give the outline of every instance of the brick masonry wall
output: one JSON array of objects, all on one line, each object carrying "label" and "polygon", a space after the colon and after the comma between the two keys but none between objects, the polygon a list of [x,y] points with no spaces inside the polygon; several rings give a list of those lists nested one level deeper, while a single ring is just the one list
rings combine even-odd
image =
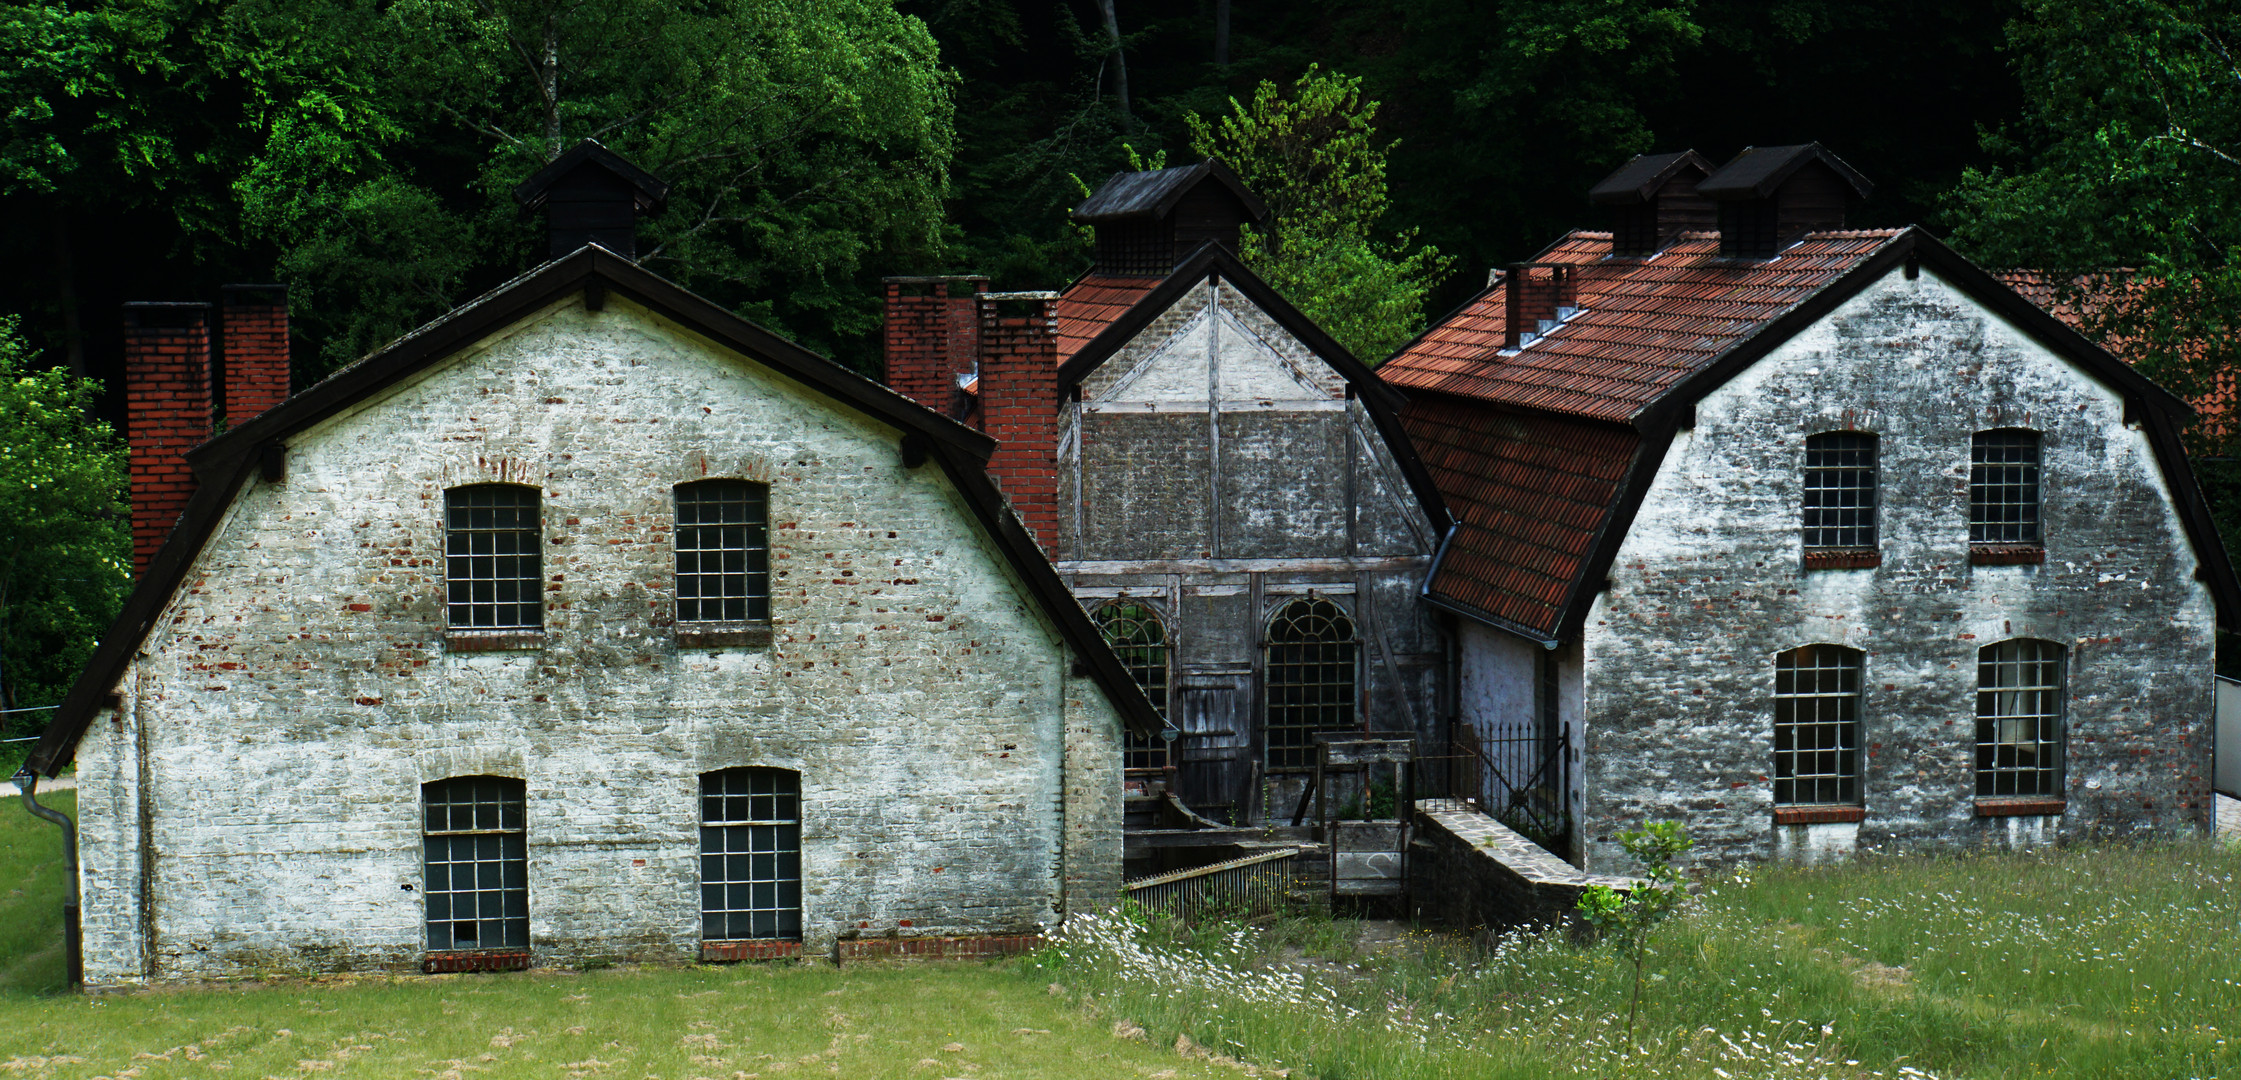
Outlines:
[{"label": "brick masonry wall", "polygon": [[183,454],[211,436],[212,402],[210,327],[207,305],[159,305],[147,310],[128,304],[125,331],[125,376],[135,571],[143,569],[165,541],[195,489],[195,482]]},{"label": "brick masonry wall", "polygon": [[[1000,444],[987,466],[1019,517],[1048,554],[1058,551],[1057,473],[1054,453],[1058,434],[1056,294],[1034,299],[1020,300],[978,299],[981,337],[980,390],[984,431]],[[1026,304],[1032,309],[1024,315],[1002,315],[1002,304]]]},{"label": "brick masonry wall", "polygon": [[929,282],[891,279],[886,282],[883,334],[886,386],[931,409],[953,418],[960,414],[963,397],[956,376],[976,372],[980,348],[978,307],[975,295],[951,296],[952,283],[973,286],[975,293],[986,292],[986,279],[957,278]]},{"label": "brick masonry wall", "polygon": [[[80,751],[89,980],[96,983],[313,970],[418,970],[422,955],[420,785],[444,777],[495,773],[527,782],[531,937],[538,964],[601,958],[688,961],[699,955],[697,776],[721,767],[774,766],[802,774],[806,950],[824,955],[842,938],[1040,934],[1071,907],[1113,896],[1119,881],[1118,715],[1092,683],[1070,676],[1066,649],[935,466],[901,467],[896,432],[692,338],[611,294],[601,314],[566,303],[290,441],[286,480],[246,488],[127,676],[124,709],[98,719]],[[491,480],[542,488],[548,641],[541,649],[466,653],[445,648],[441,510],[445,488]],[[774,642],[765,647],[679,649],[672,634],[671,485],[715,475],[770,484]]]},{"label": "brick masonry wall", "polygon": [[222,310],[224,354],[224,407],[228,427],[237,427],[260,413],[287,400],[291,383],[288,314],[283,291],[277,304],[261,296],[255,299],[230,297]]},{"label": "brick masonry wall", "polygon": [[[1584,829],[1592,869],[1622,865],[1609,836],[1646,817],[1686,820],[1705,859],[1838,856],[1853,845],[2028,843],[2063,837],[2193,836],[2209,823],[2214,607],[2145,435],[2126,424],[2122,399],[1925,270],[1912,282],[1896,271],[1700,402],[1695,431],[1681,433],[1665,460],[1585,627]],[[1864,821],[1775,827],[1771,818],[1773,658],[1778,652],[1822,641],[1865,651],[1862,713]],[[2012,637],[2058,641],[2068,655],[2066,811],[2058,816],[1977,817],[1973,797],[1977,649]],[[1854,429],[1880,435],[1881,565],[1873,569],[1801,570],[1802,447],[1807,434]],[[2043,433],[2044,565],[1971,566],[1967,530],[1971,435],[1978,430],[2023,426]]]}]

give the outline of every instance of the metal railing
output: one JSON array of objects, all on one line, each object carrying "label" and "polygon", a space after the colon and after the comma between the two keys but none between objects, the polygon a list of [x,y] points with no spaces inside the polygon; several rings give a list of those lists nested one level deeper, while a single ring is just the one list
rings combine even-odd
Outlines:
[{"label": "metal railing", "polygon": [[1555,734],[1488,734],[1458,722],[1450,726],[1448,754],[1418,758],[1418,798],[1441,796],[1468,799],[1491,816],[1551,851],[1564,852],[1572,826],[1569,810],[1568,725]]},{"label": "metal railing", "polygon": [[1212,918],[1264,916],[1281,910],[1289,902],[1298,850],[1286,848],[1208,865],[1147,876],[1124,883],[1124,895],[1147,909],[1161,911],[1193,924]]}]

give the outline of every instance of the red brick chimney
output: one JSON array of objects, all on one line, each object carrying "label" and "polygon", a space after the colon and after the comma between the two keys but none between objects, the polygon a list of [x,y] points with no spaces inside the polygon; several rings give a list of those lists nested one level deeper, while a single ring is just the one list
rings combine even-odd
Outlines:
[{"label": "red brick chimney", "polygon": [[976,297],[987,292],[987,278],[978,276],[885,278],[884,343],[887,386],[928,408],[955,419],[965,415],[967,403],[957,377],[976,373],[980,348],[980,328]]},{"label": "red brick chimney", "polygon": [[194,491],[196,484],[183,455],[212,435],[210,305],[201,303],[127,303],[124,307],[125,376],[135,571],[142,571],[167,538]]},{"label": "red brick chimney", "polygon": [[225,285],[222,313],[223,370],[223,406],[227,428],[237,427],[262,412],[285,401],[290,391],[290,350],[286,285]]},{"label": "red brick chimney", "polygon": [[[980,293],[977,298],[981,347],[979,389],[984,431],[999,442],[988,468],[1023,524],[1034,534],[1046,553],[1055,555],[1058,533],[1056,450],[1058,427],[1056,293],[1052,292]],[[1006,307],[1027,309],[1022,314],[1005,314]]]},{"label": "red brick chimney", "polygon": [[1505,304],[1505,348],[1514,349],[1522,347],[1544,332],[1543,322],[1553,324],[1563,319],[1564,310],[1576,306],[1575,285],[1571,265],[1527,264],[1511,264],[1504,278]]}]

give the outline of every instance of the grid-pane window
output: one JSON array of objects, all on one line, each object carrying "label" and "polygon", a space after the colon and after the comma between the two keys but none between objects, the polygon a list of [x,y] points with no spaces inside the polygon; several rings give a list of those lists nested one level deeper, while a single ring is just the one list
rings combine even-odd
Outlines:
[{"label": "grid-pane window", "polygon": [[473,775],[423,784],[424,836],[424,895],[428,948],[432,950],[522,949],[528,946],[524,785],[520,779]]},{"label": "grid-pane window", "polygon": [[1807,438],[1804,469],[1803,540],[1805,548],[1863,549],[1876,547],[1877,486],[1876,435],[1852,433],[1823,433]]},{"label": "grid-pane window", "polygon": [[492,630],[534,630],[542,627],[540,502],[537,489],[508,485],[476,485],[446,491],[446,571],[449,626],[455,629]]},{"label": "grid-pane window", "polygon": [[678,622],[683,623],[767,621],[769,596],[767,486],[736,480],[710,480],[675,487],[676,526],[674,535]]},{"label": "grid-pane window", "polygon": [[1809,645],[1778,654],[1775,665],[1773,784],[1775,805],[1856,805],[1860,802],[1859,729],[1862,653],[1835,645]]},{"label": "grid-pane window", "polygon": [[[1105,640],[1159,713],[1166,716],[1168,687],[1168,646],[1163,625],[1155,611],[1143,603],[1123,599],[1101,605],[1093,614]],[[1127,771],[1152,771],[1164,769],[1168,763],[1168,745],[1164,739],[1143,736],[1130,729],[1125,736],[1124,761]]]},{"label": "grid-pane window", "polygon": [[1979,796],[2061,796],[2063,664],[2063,647],[2049,642],[2019,638],[1979,649],[1979,692],[1977,706],[1976,791]]},{"label": "grid-pane window", "polygon": [[1356,730],[1356,642],[1352,619],[1327,599],[1297,599],[1285,605],[1271,622],[1267,639],[1265,749],[1268,770],[1309,768],[1316,764],[1314,733]]},{"label": "grid-pane window", "polygon": [[2020,430],[1999,430],[1976,433],[1972,441],[1970,492],[1970,542],[1974,544],[2041,544],[2040,513],[2040,436],[2035,432]]},{"label": "grid-pane window", "polygon": [[799,774],[779,769],[743,768],[702,774],[701,880],[704,940],[801,939],[801,822]]}]

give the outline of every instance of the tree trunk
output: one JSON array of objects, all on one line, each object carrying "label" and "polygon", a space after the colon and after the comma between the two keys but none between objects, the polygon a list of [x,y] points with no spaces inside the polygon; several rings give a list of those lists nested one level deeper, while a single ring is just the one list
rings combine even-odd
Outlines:
[{"label": "tree trunk", "polygon": [[1114,0],[1100,0],[1104,24],[1109,37],[1110,51],[1115,77],[1114,83],[1120,110],[1124,119],[1133,120],[1121,33],[1118,26]]},{"label": "tree trunk", "polygon": [[546,108],[546,133],[549,145],[548,160],[555,159],[562,153],[562,139],[561,116],[558,98],[558,16],[548,16],[545,27],[543,65],[543,90]]},{"label": "tree trunk", "polygon": [[1226,68],[1229,63],[1229,47],[1231,12],[1231,0],[1215,0],[1214,15],[1214,64],[1219,68]]},{"label": "tree trunk", "polygon": [[68,371],[73,378],[83,378],[86,374],[83,334],[74,282],[74,269],[66,216],[61,206],[50,209],[54,250],[54,271],[58,288],[58,298],[63,324],[64,347]]}]

